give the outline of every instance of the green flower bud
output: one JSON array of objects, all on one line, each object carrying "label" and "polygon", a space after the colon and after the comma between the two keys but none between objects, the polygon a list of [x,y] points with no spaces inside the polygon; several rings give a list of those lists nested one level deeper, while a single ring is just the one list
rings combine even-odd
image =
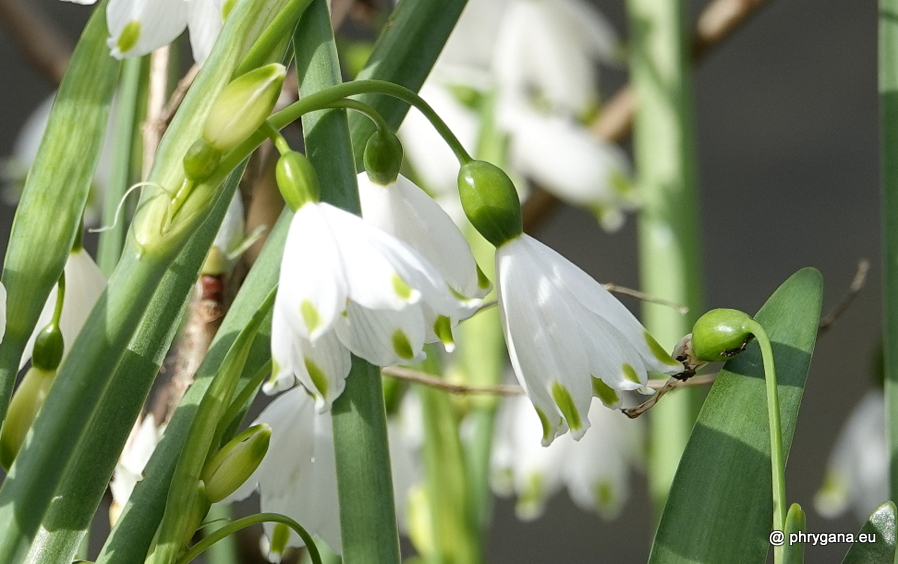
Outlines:
[{"label": "green flower bud", "polygon": [[492,244],[497,247],[519,236],[523,231],[523,223],[519,199],[512,181],[500,168],[483,161],[470,161],[461,166],[458,177],[458,187],[462,205],[468,218],[476,229]]},{"label": "green flower bud", "polygon": [[224,499],[235,491],[252,475],[262,461],[269,447],[271,434],[271,428],[266,424],[260,424],[249,428],[235,437],[220,450],[206,463],[202,472],[202,479],[206,485],[206,493],[209,503],[216,503]]},{"label": "green flower bud", "polygon": [[56,373],[55,369],[49,371],[33,366],[27,372],[12,398],[8,410],[7,417],[0,432],[0,463],[8,471],[25,440],[26,436],[43,404],[54,381]]},{"label": "green flower bud", "polygon": [[35,341],[32,358],[32,362],[34,366],[45,371],[54,371],[58,368],[64,353],[64,342],[62,334],[59,328],[55,323],[52,323],[42,330],[38,335]]},{"label": "green flower bud", "polygon": [[227,153],[250,136],[263,124],[270,114],[279,96],[286,71],[283,65],[273,63],[249,72],[237,78],[224,88],[213,105],[206,120],[202,137],[221,153]]},{"label": "green flower bud", "polygon": [[693,328],[692,337],[692,350],[694,357],[700,360],[710,362],[724,361],[742,352],[753,336],[747,322],[751,320],[750,316],[741,311],[730,309],[715,309],[707,312],[697,320]]},{"label": "green flower bud", "polygon": [[222,155],[223,154],[204,139],[198,139],[188,150],[183,160],[183,165],[186,176],[190,179],[196,182],[201,182],[210,176],[218,165]]},{"label": "green flower bud", "polygon": [[393,132],[377,130],[369,139],[366,145],[363,158],[365,169],[371,181],[382,186],[388,185],[396,181],[401,167],[403,156],[403,148],[397,136]]},{"label": "green flower bud", "polygon": [[283,197],[294,212],[307,202],[318,202],[320,197],[320,187],[316,171],[306,156],[301,153],[293,151],[284,154],[279,158],[276,168],[276,180]]}]

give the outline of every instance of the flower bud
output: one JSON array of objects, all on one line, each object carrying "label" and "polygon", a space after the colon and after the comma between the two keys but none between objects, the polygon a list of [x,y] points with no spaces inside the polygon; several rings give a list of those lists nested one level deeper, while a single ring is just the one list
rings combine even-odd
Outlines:
[{"label": "flower bud", "polygon": [[230,441],[207,462],[202,473],[202,479],[206,485],[206,494],[210,503],[215,503],[227,497],[239,488],[253,473],[262,461],[269,447],[271,434],[271,428],[266,424],[260,424],[249,428]]},{"label": "flower bud", "polygon": [[279,96],[286,71],[283,65],[273,63],[249,72],[237,78],[224,88],[213,105],[206,120],[202,136],[214,148],[222,153],[227,153],[254,133],[265,121],[270,114]]},{"label": "flower bud", "polygon": [[188,150],[183,160],[183,165],[186,176],[190,179],[196,182],[201,182],[210,176],[218,165],[221,158],[221,152],[204,139],[198,139]]},{"label": "flower bud", "polygon": [[693,356],[698,360],[710,362],[724,361],[742,352],[753,336],[746,322],[751,320],[750,316],[740,311],[731,309],[714,309],[701,316],[694,325],[691,339]]},{"label": "flower bud", "polygon": [[458,187],[463,208],[472,225],[492,244],[497,247],[519,236],[523,231],[523,223],[519,199],[512,181],[500,168],[483,161],[471,161],[462,165],[458,177]]},{"label": "flower bud", "polygon": [[64,354],[64,340],[61,331],[56,323],[51,323],[37,335],[34,346],[32,358],[32,362],[34,366],[45,371],[55,371],[58,367]]},{"label": "flower bud", "polygon": [[369,139],[366,145],[363,158],[365,169],[371,181],[382,186],[386,186],[396,181],[401,167],[403,156],[403,148],[397,136],[391,132],[378,129]]},{"label": "flower bud", "polygon": [[276,166],[276,178],[278,186],[287,204],[295,211],[308,202],[318,202],[320,197],[320,187],[316,171],[306,156],[301,153],[290,151],[280,157]]},{"label": "flower bud", "polygon": [[43,404],[54,381],[56,373],[55,369],[48,371],[34,366],[29,369],[12,398],[4,424],[0,433],[0,463],[8,471],[25,440],[27,434]]}]

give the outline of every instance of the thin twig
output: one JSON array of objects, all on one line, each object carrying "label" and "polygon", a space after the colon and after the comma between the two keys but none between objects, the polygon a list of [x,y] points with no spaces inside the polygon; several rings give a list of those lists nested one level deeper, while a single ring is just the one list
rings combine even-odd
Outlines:
[{"label": "thin twig", "polygon": [[[514,385],[482,386],[473,386],[448,383],[436,375],[411,369],[399,367],[384,367],[381,372],[385,375],[443,390],[450,393],[467,394],[522,395],[524,391],[520,386]],[[670,388],[684,386],[688,387],[695,386],[703,386],[714,382],[718,374],[709,374],[694,377],[684,382],[673,378],[667,381],[656,379],[647,381],[647,387],[657,390],[664,390],[656,394],[653,398],[666,393],[665,387],[670,384]],[[670,380],[675,381],[672,386]]]},{"label": "thin twig", "polygon": [[629,417],[634,418],[638,417],[647,411],[657,403],[661,397],[673,389],[678,387],[701,386],[713,383],[717,379],[718,374],[706,374],[708,375],[695,376],[685,381],[672,376],[666,381],[652,380],[648,382],[648,387],[657,390],[657,393],[641,404],[632,408],[622,408],[621,411]]},{"label": "thin twig", "polygon": [[[699,17],[692,42],[693,59],[697,62],[702,60],[714,49],[729,37],[763,6],[772,0],[713,0],[703,11]],[[630,85],[625,85],[606,103],[604,109],[591,126],[592,131],[600,138],[610,142],[620,142],[631,132],[636,103]],[[524,230],[531,231],[540,225],[559,204],[558,199],[536,186],[523,207]]]},{"label": "thin twig", "polygon": [[168,73],[170,48],[166,46],[155,51],[151,54],[149,83],[148,87],[146,119],[142,128],[144,143],[143,165],[142,172],[143,178],[147,178],[153,163],[154,157],[164,130],[164,124],[160,121],[165,103],[168,84]]},{"label": "thin twig", "polygon": [[684,305],[660,298],[649,295],[634,289],[617,285],[611,283],[607,283],[602,286],[610,292],[627,295],[646,302],[653,303],[669,307],[684,315],[689,312],[689,308]]},{"label": "thin twig", "polygon": [[818,337],[828,331],[836,320],[843,315],[852,303],[861,289],[864,287],[870,267],[870,261],[864,258],[859,261],[855,275],[846,294],[835,308],[820,320],[818,328]]},{"label": "thin twig", "polygon": [[57,27],[30,1],[22,0],[0,0],[0,21],[7,28],[28,62],[48,80],[55,85],[60,83],[71,55],[71,47]]}]

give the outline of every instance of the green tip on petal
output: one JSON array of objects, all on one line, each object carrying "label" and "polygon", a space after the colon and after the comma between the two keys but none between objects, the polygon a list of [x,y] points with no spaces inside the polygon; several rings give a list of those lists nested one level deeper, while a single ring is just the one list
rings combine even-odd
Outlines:
[{"label": "green tip on petal", "polygon": [[434,331],[436,335],[444,345],[445,348],[451,352],[455,345],[451,327],[451,320],[447,317],[442,315],[437,317],[437,319],[434,324]]},{"label": "green tip on petal", "polygon": [[274,528],[270,544],[269,551],[270,555],[275,555],[279,556],[284,554],[290,537],[290,528],[285,524],[281,523],[277,523]]},{"label": "green tip on petal", "polygon": [[529,475],[525,485],[521,492],[519,492],[516,511],[520,518],[525,519],[531,519],[537,517],[542,508],[545,496],[545,486],[543,478],[541,474],[534,472]]},{"label": "green tip on petal", "polygon": [[616,497],[614,493],[614,489],[612,484],[605,480],[598,480],[594,485],[594,497],[596,509],[600,511],[611,509],[615,506]]},{"label": "green tip on petal", "polygon": [[324,372],[311,360],[307,358],[304,358],[304,364],[309,374],[313,384],[320,394],[324,397],[326,397],[328,389],[328,380]]},{"label": "green tip on petal", "polygon": [[137,43],[139,39],[141,31],[141,23],[135,20],[128,23],[123,29],[116,43],[116,46],[120,52],[124,54],[133,48]]},{"label": "green tip on petal", "polygon": [[478,287],[484,290],[487,290],[491,288],[492,284],[488,277],[486,275],[481,269],[478,264],[476,265],[478,281]]},{"label": "green tip on petal", "polygon": [[222,21],[226,20],[231,11],[236,4],[236,0],[227,0],[222,7],[221,12],[222,17]]},{"label": "green tip on petal", "polygon": [[399,357],[406,360],[410,360],[414,358],[414,353],[410,341],[403,331],[397,330],[392,337],[392,342],[394,350]]},{"label": "green tip on petal", "polygon": [[667,353],[659,343],[655,340],[653,336],[646,331],[644,335],[645,340],[653,356],[661,363],[671,366],[680,366],[680,364]]},{"label": "green tip on petal", "polygon": [[402,299],[406,301],[410,301],[413,295],[413,291],[409,285],[397,274],[394,274],[392,281],[394,292]]},{"label": "green tip on petal", "polygon": [[308,300],[304,300],[300,306],[300,311],[304,322],[307,328],[310,333],[320,326],[321,322],[321,317],[314,305]]},{"label": "green tip on petal", "polygon": [[637,384],[641,384],[639,377],[636,371],[630,364],[625,363],[622,365],[622,369],[625,379],[629,381]]},{"label": "green tip on petal", "polygon": [[592,376],[592,386],[594,396],[599,398],[606,407],[615,408],[620,405],[621,399],[617,391],[613,389],[598,378]]},{"label": "green tip on petal", "polygon": [[542,428],[543,432],[542,441],[545,443],[551,439],[551,425],[548,418],[544,412],[539,408],[534,406],[540,421]]},{"label": "green tip on petal", "polygon": [[554,401],[565,418],[569,428],[573,431],[577,431],[583,427],[582,420],[571,395],[567,388],[557,382],[552,383],[552,396]]}]

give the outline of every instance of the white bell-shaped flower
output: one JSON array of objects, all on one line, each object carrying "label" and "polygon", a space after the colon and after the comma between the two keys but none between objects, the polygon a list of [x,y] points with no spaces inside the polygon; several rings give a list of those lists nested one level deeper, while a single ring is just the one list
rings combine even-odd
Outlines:
[{"label": "white bell-shaped flower", "polygon": [[274,306],[272,332],[272,356],[275,364],[271,381],[266,388],[267,392],[291,386],[295,375],[315,396],[319,410],[326,410],[343,389],[350,365],[350,352],[379,366],[420,361],[424,358],[423,345],[431,334],[440,335],[446,320],[463,319],[471,309],[468,301],[457,299],[437,269],[411,247],[355,215],[325,203],[309,203],[299,208],[294,215],[284,248],[278,294]]},{"label": "white bell-shaped flower", "polygon": [[540,419],[525,397],[513,397],[503,402],[496,430],[493,455],[491,462],[493,490],[502,495],[517,495],[516,514],[522,520],[535,519],[543,513],[547,501],[565,485],[575,503],[586,511],[594,511],[604,518],[613,519],[618,515],[629,495],[629,475],[631,468],[641,467],[644,442],[643,420],[631,420],[622,414],[602,407],[594,401],[589,413],[589,420],[602,431],[589,433],[580,441],[575,441],[569,436],[560,437],[548,447],[542,447],[538,438],[541,431]]},{"label": "white bell-shaped flower", "polygon": [[[490,283],[478,268],[468,243],[454,222],[434,200],[412,182],[401,175],[391,184],[383,186],[371,181],[366,172],[358,175],[359,193],[363,216],[365,220],[407,244],[433,265],[452,291],[463,300],[466,306],[463,310],[459,310],[463,317],[450,319],[453,326],[459,321],[473,315],[490,289]],[[429,312],[425,319],[428,343],[441,336],[450,351],[453,347],[450,334],[435,335],[434,328],[437,321],[433,312]]]},{"label": "white bell-shaped flower", "polygon": [[130,434],[117,464],[110,485],[110,490],[113,498],[110,508],[110,521],[114,526],[138,482],[143,479],[142,473],[154,451],[164,430],[164,425],[158,428],[153,414],[147,414],[144,418],[137,421]]},{"label": "white bell-shaped flower", "polygon": [[618,145],[601,140],[581,124],[565,116],[538,112],[521,105],[510,125],[510,152],[513,165],[519,173],[537,182],[545,189],[566,202],[593,211],[606,231],[613,231],[623,226],[624,216],[623,211],[636,208],[637,200],[630,177],[630,167],[626,154]]},{"label": "white bell-shaped flower", "polygon": [[514,0],[509,6],[498,28],[493,58],[493,71],[497,79],[502,97],[513,102],[534,99],[552,111],[574,116],[582,116],[596,107],[598,99],[596,61],[614,62],[617,54],[618,39],[613,27],[592,6],[581,0]]},{"label": "white bell-shaped flower", "polygon": [[829,518],[836,518],[851,509],[860,520],[864,520],[889,497],[888,480],[889,455],[886,434],[885,404],[882,390],[869,391],[853,410],[839,435],[829,459],[824,477],[824,482],[814,498],[814,506],[818,513]]},{"label": "white bell-shaped flower", "polygon": [[649,370],[670,374],[681,372],[682,366],[668,355],[628,310],[595,280],[556,252],[529,236],[522,234],[498,248],[496,254],[497,286],[502,325],[515,374],[536,408],[543,425],[543,444],[547,445],[569,428],[574,439],[580,439],[589,427],[587,415],[592,397],[597,396],[607,405],[616,407],[620,401],[618,391],[631,390],[652,393],[646,386]]},{"label": "white bell-shaped flower", "polygon": [[[279,396],[264,410],[253,424],[266,423],[271,427],[271,437],[268,452],[260,465],[249,479],[222,503],[229,503],[246,498],[255,490],[259,489],[261,511],[279,513],[289,516],[305,527],[308,532],[323,539],[333,551],[339,553],[341,548],[341,535],[331,414],[317,412],[313,398],[302,388],[294,388]],[[408,490],[417,477],[408,475],[411,455],[402,448],[402,432],[396,432],[398,425],[389,425],[390,456],[394,466],[393,481],[399,523],[404,522],[403,511]],[[303,540],[291,530],[288,542],[280,546],[269,544],[275,550],[304,546]],[[275,524],[265,524],[265,532],[270,540],[274,536]],[[278,561],[279,553],[268,556],[273,561]]]},{"label": "white bell-shaped flower", "polygon": [[[106,287],[106,280],[91,256],[82,248],[71,251],[64,268],[66,286],[59,326],[62,333],[65,350],[64,355],[68,354],[77,336]],[[31,357],[36,337],[52,320],[56,304],[57,286],[54,285],[41,312],[34,331],[26,344],[23,357],[20,362],[21,369]]]}]

